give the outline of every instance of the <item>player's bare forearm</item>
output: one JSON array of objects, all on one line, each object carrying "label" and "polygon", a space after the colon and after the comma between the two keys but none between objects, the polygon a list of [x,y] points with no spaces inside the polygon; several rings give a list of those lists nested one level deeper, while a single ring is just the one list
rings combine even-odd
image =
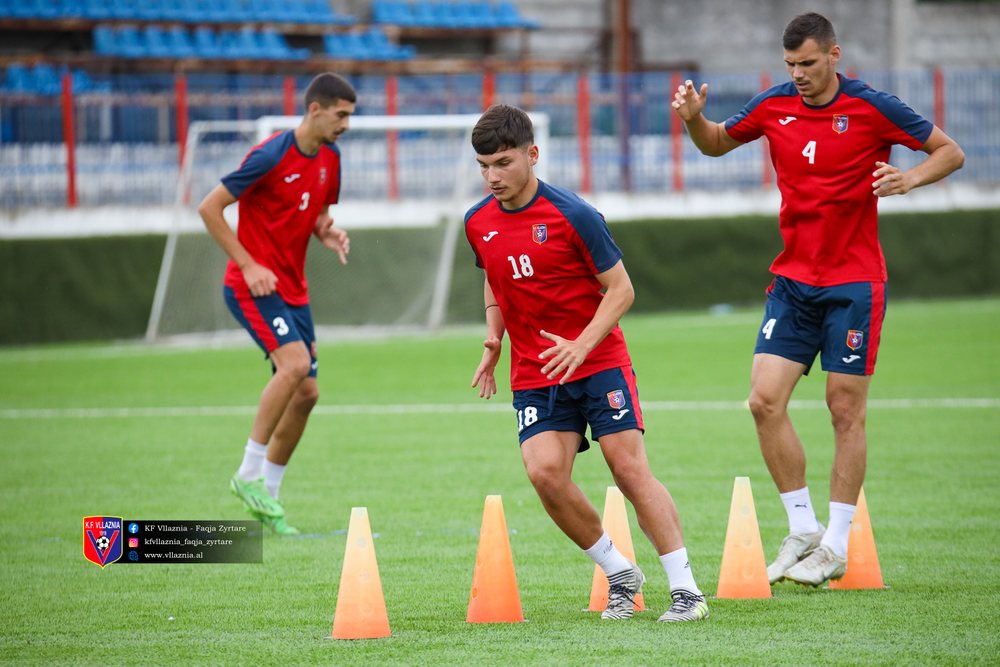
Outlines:
[{"label": "player's bare forearm", "polygon": [[209,193],[202,201],[199,206],[198,211],[209,233],[218,244],[242,270],[254,260],[242,245],[224,217],[224,209],[236,201],[225,187],[220,184]]},{"label": "player's bare forearm", "polygon": [[876,179],[872,185],[874,195],[882,197],[907,193],[916,188],[936,182],[946,177],[963,166],[965,157],[961,147],[936,126],[922,149],[928,153],[928,157],[921,163],[904,172],[889,163],[875,162],[876,170],[872,173]]},{"label": "player's bare forearm", "polygon": [[741,145],[730,137],[726,131],[723,124],[710,121],[700,113],[689,121],[685,121],[685,126],[692,141],[703,155],[715,157],[723,155]]},{"label": "player's bare forearm", "polygon": [[567,383],[589,354],[610,332],[630,307],[634,299],[634,291],[629,277],[620,259],[615,266],[596,276],[605,289],[605,294],[592,319],[575,339],[566,339],[554,332],[542,330],[539,334],[553,343],[551,347],[540,353],[539,358],[548,360],[541,370],[550,381],[561,374],[560,384]]}]

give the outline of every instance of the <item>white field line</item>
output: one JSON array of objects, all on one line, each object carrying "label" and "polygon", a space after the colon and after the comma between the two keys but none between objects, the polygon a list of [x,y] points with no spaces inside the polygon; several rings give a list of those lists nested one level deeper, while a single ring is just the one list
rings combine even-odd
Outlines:
[{"label": "white field line", "polygon": [[[254,416],[257,406],[178,406],[173,407],[61,408],[26,408],[0,409],[0,419],[12,420],[27,419],[57,419],[80,418],[84,419],[127,418],[175,418]],[[453,404],[322,405],[313,409],[313,415],[333,415],[440,414],[506,412],[512,409],[508,403],[483,403]],[[869,409],[1000,409],[1000,398],[898,398],[894,399],[871,399],[868,403]],[[745,401],[652,401],[642,403],[643,411],[681,412],[688,411],[743,411],[748,409]],[[789,406],[793,410],[826,410],[825,400],[792,400]]]}]

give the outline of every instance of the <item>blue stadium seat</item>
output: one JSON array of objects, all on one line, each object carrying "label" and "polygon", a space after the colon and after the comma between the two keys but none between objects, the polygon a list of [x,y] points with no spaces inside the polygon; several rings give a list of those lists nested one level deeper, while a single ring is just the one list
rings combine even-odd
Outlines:
[{"label": "blue stadium seat", "polygon": [[97,54],[108,56],[115,56],[120,55],[117,40],[115,36],[113,28],[109,25],[99,24],[94,27],[93,34],[94,49]]},{"label": "blue stadium seat", "polygon": [[110,19],[114,16],[114,11],[111,3],[105,0],[84,0],[82,8],[84,17],[93,20],[102,21]]},{"label": "blue stadium seat", "polygon": [[412,12],[414,19],[414,25],[421,27],[440,27],[437,22],[437,13],[429,0],[416,0],[412,6]]},{"label": "blue stadium seat", "polygon": [[127,58],[141,58],[146,56],[146,52],[142,35],[135,26],[127,25],[119,28],[116,33],[116,37],[119,45],[118,50],[119,54]]},{"label": "blue stadium seat", "polygon": [[142,31],[144,45],[147,57],[154,58],[172,58],[174,55],[168,44],[164,31],[159,25],[152,24],[144,27]]},{"label": "blue stadium seat", "polygon": [[536,21],[530,20],[521,16],[519,11],[511,0],[501,0],[493,5],[493,11],[494,19],[501,25],[508,27],[516,27],[532,29],[538,29],[541,25]]},{"label": "blue stadium seat", "polygon": [[251,11],[255,21],[268,22],[286,22],[286,13],[281,3],[276,0],[251,0]]},{"label": "blue stadium seat", "polygon": [[181,26],[172,26],[165,34],[166,43],[174,58],[191,58],[196,56],[197,52],[189,34],[186,29]]},{"label": "blue stadium seat", "polygon": [[139,6],[140,0],[118,0],[112,3],[111,2],[112,18],[119,20],[136,20],[140,18],[140,11]]},{"label": "blue stadium seat", "polygon": [[415,55],[415,49],[411,46],[398,46],[390,42],[388,38],[381,28],[372,25],[362,36],[362,42],[370,58],[378,60],[409,60]]},{"label": "blue stadium seat", "polygon": [[324,46],[327,54],[335,58],[354,60],[365,60],[369,58],[369,54],[367,49],[358,35],[347,33],[343,34],[328,34],[324,36]]},{"label": "blue stadium seat", "polygon": [[416,20],[414,16],[409,3],[405,0],[375,0],[372,9],[374,23],[389,25],[408,26],[416,25]]},{"label": "blue stadium seat", "polygon": [[31,73],[25,65],[18,63],[14,63],[8,66],[4,86],[6,90],[17,93],[27,93],[33,91],[33,85]]},{"label": "blue stadium seat", "polygon": [[34,66],[31,76],[35,92],[45,95],[56,95],[60,93],[62,89],[62,72],[58,71],[50,65],[43,63],[39,63]]},{"label": "blue stadium seat", "polygon": [[197,55],[202,58],[209,59],[217,59],[225,57],[224,51],[216,34],[209,28],[204,26],[200,26],[195,29],[194,36],[194,45]]},{"label": "blue stadium seat", "polygon": [[5,18],[12,17],[14,9],[13,6],[13,0],[0,0],[0,18]]}]

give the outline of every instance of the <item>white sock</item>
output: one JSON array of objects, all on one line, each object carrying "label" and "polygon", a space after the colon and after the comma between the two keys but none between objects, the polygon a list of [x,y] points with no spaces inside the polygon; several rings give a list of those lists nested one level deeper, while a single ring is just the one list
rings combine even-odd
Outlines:
[{"label": "white sock", "polygon": [[597,542],[584,552],[603,570],[605,575],[609,577],[614,574],[631,568],[632,564],[615,546],[606,531]]},{"label": "white sock", "polygon": [[266,456],[267,446],[257,442],[249,437],[245,449],[244,457],[240,467],[237,472],[237,477],[242,480],[247,481],[257,480],[261,477],[263,464]]},{"label": "white sock", "polygon": [[696,583],[691,569],[686,548],[682,547],[659,557],[668,577],[671,591],[678,589],[684,589],[696,595],[702,595],[702,592]]},{"label": "white sock", "polygon": [[808,487],[803,487],[802,489],[780,494],[781,499],[785,507],[788,518],[790,533],[795,534],[816,533],[820,528],[810,497]]},{"label": "white sock", "polygon": [[264,483],[267,490],[273,498],[278,499],[283,476],[287,466],[273,463],[265,459],[263,466]]},{"label": "white sock", "polygon": [[837,502],[829,502],[830,516],[829,524],[820,545],[826,546],[842,558],[846,558],[851,525],[856,511],[856,506]]}]

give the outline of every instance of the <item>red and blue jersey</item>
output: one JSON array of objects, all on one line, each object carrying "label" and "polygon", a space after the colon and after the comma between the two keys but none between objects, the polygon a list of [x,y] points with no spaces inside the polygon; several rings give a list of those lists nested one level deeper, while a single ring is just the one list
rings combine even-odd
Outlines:
[{"label": "red and blue jersey", "polygon": [[755,96],[743,109],[724,123],[729,136],[744,143],[766,136],[782,199],[779,220],[784,248],[771,265],[771,272],[809,285],[824,286],[853,282],[886,280],[885,262],[878,239],[877,201],[872,188],[876,161],[888,162],[892,146],[899,143],[915,151],[924,146],[934,126],[893,95],[874,90],[863,82],[838,75],[841,87],[832,101],[820,107],[805,104],[792,82],[775,86]]},{"label": "red and blue jersey", "polygon": [[[273,135],[252,149],[238,169],[222,179],[222,184],[238,200],[239,218],[237,237],[254,261],[274,272],[278,279],[275,289],[285,302],[293,306],[305,305],[309,302],[305,272],[306,250],[318,217],[328,206],[337,202],[341,184],[341,166],[339,149],[333,144],[322,144],[317,154],[312,156],[305,155],[298,149],[293,129]],[[240,294],[249,290],[236,262],[229,261],[223,282]]]},{"label": "red and blue jersey", "polygon": [[[558,379],[550,380],[540,371],[548,360],[538,359],[539,353],[551,347],[553,343],[540,335],[541,330],[574,340],[591,321],[603,297],[602,286],[596,275],[614,267],[623,255],[613,240],[602,215],[574,193],[539,181],[537,194],[526,206],[515,210],[504,210],[491,194],[469,210],[465,218],[466,235],[475,254],[477,265],[485,270],[487,280],[501,310],[511,344],[511,389],[518,390],[550,386],[558,383]],[[631,364],[623,334],[617,324],[575,372],[574,379],[582,379],[601,371]]]}]

